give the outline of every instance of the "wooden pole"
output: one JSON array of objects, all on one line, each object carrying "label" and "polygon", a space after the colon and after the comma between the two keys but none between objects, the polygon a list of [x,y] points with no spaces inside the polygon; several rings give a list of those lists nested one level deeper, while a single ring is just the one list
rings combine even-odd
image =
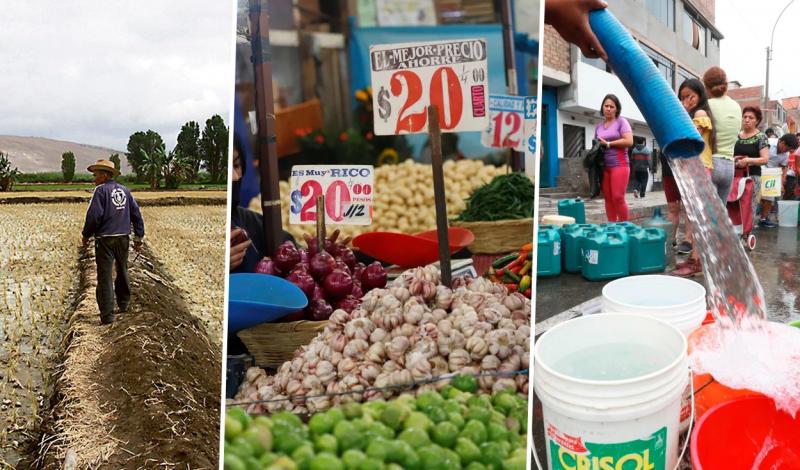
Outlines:
[{"label": "wooden pole", "polygon": [[326,230],[325,217],[325,203],[324,196],[321,195],[317,197],[316,204],[316,225],[317,231],[318,251],[325,251]]},{"label": "wooden pole", "polygon": [[276,145],[275,120],[272,84],[272,58],[269,37],[269,25],[266,2],[262,0],[249,0],[250,36],[255,77],[255,103],[258,132],[258,146],[260,181],[263,222],[265,236],[266,256],[272,256],[280,243],[282,236],[281,206],[279,184],[278,159]]},{"label": "wooden pole", "polygon": [[439,120],[439,109],[434,105],[429,105],[428,110],[428,122],[431,147],[434,195],[436,214],[439,256],[442,284],[448,287],[452,286],[452,278],[447,213],[443,169],[443,161],[441,145],[441,132]]},{"label": "wooden pole", "polygon": [[[510,0],[501,0],[501,5],[503,36],[504,59],[506,70],[506,77],[507,91],[509,95],[518,95],[518,86],[516,74],[515,53]],[[524,160],[524,153],[512,149],[510,152],[510,166],[513,171],[521,171]]]}]

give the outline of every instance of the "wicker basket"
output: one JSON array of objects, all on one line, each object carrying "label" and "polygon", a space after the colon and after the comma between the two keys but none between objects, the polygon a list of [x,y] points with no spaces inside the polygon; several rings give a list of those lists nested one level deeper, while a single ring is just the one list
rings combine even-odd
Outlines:
[{"label": "wicker basket", "polygon": [[328,321],[314,321],[300,320],[300,321],[280,323],[266,323],[240,331],[238,335],[249,351],[255,358],[257,365],[264,367],[276,369],[285,362],[292,359],[295,351],[302,346],[308,345],[312,339],[322,332]]},{"label": "wicker basket", "polygon": [[519,250],[522,245],[530,242],[533,238],[533,218],[524,219],[474,222],[452,221],[450,225],[461,227],[469,230],[475,235],[475,240],[468,248],[473,254],[497,254],[513,252]]}]

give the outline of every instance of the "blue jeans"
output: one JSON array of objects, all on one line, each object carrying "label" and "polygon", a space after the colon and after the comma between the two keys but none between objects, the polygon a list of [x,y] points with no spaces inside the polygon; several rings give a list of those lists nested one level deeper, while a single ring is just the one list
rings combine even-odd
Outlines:
[{"label": "blue jeans", "polygon": [[712,182],[716,188],[719,196],[722,199],[723,205],[727,203],[727,200],[730,193],[734,175],[734,161],[730,159],[713,156],[713,163]]}]

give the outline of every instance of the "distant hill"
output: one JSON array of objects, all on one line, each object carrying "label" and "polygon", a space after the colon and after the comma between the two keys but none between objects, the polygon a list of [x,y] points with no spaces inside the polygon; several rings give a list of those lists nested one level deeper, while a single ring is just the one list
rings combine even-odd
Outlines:
[{"label": "distant hill", "polygon": [[76,158],[76,172],[83,173],[89,165],[100,159],[108,159],[113,153],[119,153],[122,166],[123,173],[127,173],[130,169],[127,163],[124,151],[85,144],[51,139],[40,137],[28,137],[0,135],[0,151],[8,154],[13,166],[17,167],[22,173],[61,171],[61,157],[64,152],[72,151]]}]

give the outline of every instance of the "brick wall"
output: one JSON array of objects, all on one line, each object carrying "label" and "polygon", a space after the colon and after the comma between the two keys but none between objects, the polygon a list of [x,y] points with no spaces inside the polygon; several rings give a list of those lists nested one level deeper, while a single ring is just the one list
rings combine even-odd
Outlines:
[{"label": "brick wall", "polygon": [[545,25],[545,29],[543,45],[543,55],[544,65],[561,72],[570,74],[570,46],[558,33],[555,29],[548,25]]}]

